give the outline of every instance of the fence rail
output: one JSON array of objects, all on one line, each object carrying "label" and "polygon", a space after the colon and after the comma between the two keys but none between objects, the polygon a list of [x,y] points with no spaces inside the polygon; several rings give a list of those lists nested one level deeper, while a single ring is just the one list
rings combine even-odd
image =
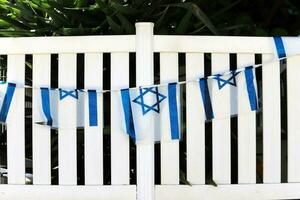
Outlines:
[{"label": "fence rail", "polygon": [[[153,199],[270,199],[299,198],[300,166],[299,152],[300,148],[300,124],[298,120],[300,93],[297,85],[299,70],[300,56],[294,56],[286,60],[287,113],[282,113],[284,109],[281,105],[281,80],[280,61],[263,65],[261,73],[262,85],[262,122],[263,150],[257,149],[258,125],[261,121],[255,113],[237,115],[236,126],[230,118],[214,120],[210,123],[211,128],[200,120],[203,110],[197,101],[199,92],[195,85],[186,85],[182,97],[185,101],[186,109],[181,118],[186,121],[185,145],[181,145],[178,141],[160,144],[160,156],[156,158],[154,144],[136,145],[136,159],[132,163],[130,142],[121,125],[121,107],[116,101],[116,94],[110,94],[110,106],[104,106],[105,97],[101,96],[98,100],[100,127],[84,129],[84,186],[78,186],[78,142],[76,126],[77,106],[67,101],[59,103],[59,119],[73,125],[69,130],[58,129],[58,186],[52,186],[51,128],[33,123],[37,114],[37,91],[32,92],[32,129],[27,130],[25,125],[25,89],[18,89],[13,100],[7,122],[7,170],[8,184],[0,185],[0,195],[1,199],[45,199],[138,199],[142,200]],[[53,80],[53,63],[52,54],[58,54],[57,86],[67,88],[78,88],[78,77],[84,77],[84,88],[102,90],[105,84],[114,89],[129,87],[133,78],[136,86],[154,84],[154,53],[159,53],[159,79],[161,83],[179,80],[182,69],[179,62],[179,53],[184,53],[185,57],[184,78],[191,79],[230,70],[232,66],[231,55],[236,54],[236,67],[251,65],[255,63],[256,54],[260,54],[263,63],[272,60],[274,55],[273,39],[268,37],[181,36],[167,36],[153,35],[153,23],[138,23],[136,27],[137,35],[117,36],[43,37],[21,38],[0,38],[0,55],[7,55],[7,81],[25,84],[25,65],[26,55],[32,55],[32,87],[50,87]],[[105,174],[104,163],[104,137],[103,124],[110,120],[110,185],[104,185]],[[32,138],[32,163],[33,185],[25,185],[25,153],[28,131]],[[214,98],[215,88],[212,93],[213,104],[215,109],[230,113],[231,94],[229,88],[222,97]],[[232,184],[233,163],[232,152],[232,137],[233,125],[237,134],[237,184]],[[181,171],[181,151],[184,146],[186,153],[186,181],[193,186],[180,185]],[[263,155],[263,184],[257,184],[257,154],[259,150]],[[282,123],[287,118],[288,133],[286,157],[282,148],[286,139],[282,138]],[[239,91],[238,96],[238,112],[243,113],[243,106],[248,98]],[[84,71],[78,71],[77,53],[84,53]],[[212,144],[211,161],[207,160],[208,150],[204,148],[210,133]],[[155,186],[155,162],[160,162],[160,184]],[[136,185],[130,185],[131,180],[130,169],[136,163]],[[135,70],[131,65],[130,53],[135,53]],[[110,53],[110,67],[104,61],[105,53]],[[287,183],[281,183],[284,170],[288,172]],[[207,186],[208,175],[218,186]],[[287,161],[288,170],[281,168]],[[104,112],[109,112],[109,118],[105,118]],[[206,170],[210,165],[212,172]],[[209,53],[210,60],[205,59]],[[109,69],[109,74],[104,71]]]}]

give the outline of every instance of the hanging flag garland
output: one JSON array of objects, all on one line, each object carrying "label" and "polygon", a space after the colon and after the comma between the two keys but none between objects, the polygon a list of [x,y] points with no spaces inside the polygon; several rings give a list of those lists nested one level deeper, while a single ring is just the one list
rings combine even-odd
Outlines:
[{"label": "hanging flag garland", "polygon": [[[166,86],[158,87],[141,88],[137,90],[133,90],[128,88],[121,90],[121,98],[126,129],[129,136],[137,142],[144,141],[150,141],[175,140],[180,139],[179,118],[179,105],[177,101],[178,92],[179,88],[177,83],[170,83]],[[163,133],[160,129],[161,125],[162,113],[166,113],[168,120],[162,125],[167,127],[170,132],[169,137],[163,138]],[[153,136],[147,134],[153,132],[153,127],[157,127]],[[152,125],[148,125],[152,123]]]},{"label": "hanging flag garland", "polygon": [[[213,97],[229,92],[230,89],[231,94],[237,95],[238,91],[248,97],[248,105],[244,105],[249,112],[257,111],[258,107],[257,92],[257,86],[255,74],[255,68],[263,66],[260,64],[228,71],[223,73],[199,78],[198,80],[190,80],[173,83],[163,84],[134,88],[128,88],[117,90],[106,90],[102,91],[77,89],[69,90],[61,88],[55,89],[43,87],[39,88],[24,86],[26,88],[38,89],[40,95],[36,102],[39,111],[37,114],[35,123],[46,125],[56,128],[69,128],[69,124],[61,124],[58,118],[59,102],[64,101],[73,102],[77,109],[81,114],[77,116],[77,127],[95,127],[99,126],[97,101],[98,97],[101,93],[112,92],[119,92],[120,96],[120,105],[122,105],[122,114],[124,117],[124,130],[136,143],[144,141],[168,141],[180,139],[180,132],[179,91],[179,84],[197,84],[199,88],[200,98],[198,102],[203,105],[203,119],[198,120],[209,120],[225,118],[238,114],[237,102],[237,98],[231,98],[231,108],[229,113],[224,113],[214,109]],[[5,124],[16,86],[16,83],[0,82],[0,121]],[[287,54],[282,37],[273,37],[276,54],[278,58],[270,62],[286,59]],[[84,108],[88,108],[88,116],[84,116]],[[154,135],[147,134],[153,132],[154,127]],[[160,129],[163,125],[164,129]]]}]

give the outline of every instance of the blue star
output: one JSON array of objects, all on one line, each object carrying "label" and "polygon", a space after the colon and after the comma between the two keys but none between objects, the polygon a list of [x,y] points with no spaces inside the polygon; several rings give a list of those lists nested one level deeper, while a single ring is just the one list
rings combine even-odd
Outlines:
[{"label": "blue star", "polygon": [[68,91],[68,90],[59,89],[60,99],[61,100],[69,96],[74,97],[72,98],[78,99],[78,91],[76,90],[72,90]]},{"label": "blue star", "polygon": [[227,78],[229,79],[224,79],[220,78],[223,76],[219,74],[215,75],[213,79],[217,80],[218,82],[218,86],[220,91],[226,84],[228,84],[236,87],[236,76],[240,73],[235,71],[237,70],[233,70],[231,73],[231,77]]},{"label": "blue star", "polygon": [[[158,88],[156,87],[151,87],[147,88],[141,88],[139,89],[140,95],[136,97],[133,101],[133,102],[138,104],[141,105],[143,114],[144,115],[150,111],[152,110],[153,111],[159,113],[160,108],[159,105],[163,100],[167,98],[167,97],[162,94],[158,92]],[[148,105],[144,103],[144,96],[148,93],[154,94],[156,98],[156,102],[152,105]]]}]

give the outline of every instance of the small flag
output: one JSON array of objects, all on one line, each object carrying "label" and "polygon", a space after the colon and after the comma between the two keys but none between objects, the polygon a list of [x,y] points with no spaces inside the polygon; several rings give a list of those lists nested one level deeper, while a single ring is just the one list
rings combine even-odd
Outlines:
[{"label": "small flag", "polygon": [[[98,94],[97,94],[96,90],[90,90],[86,91],[74,89],[73,90],[61,89],[39,88],[40,97],[36,103],[40,109],[36,116],[36,123],[40,124],[44,124],[56,128],[68,128],[69,124],[62,124],[59,119],[58,115],[60,102],[64,101],[75,102],[76,103],[77,119],[76,127],[80,128],[85,126],[85,124],[89,124],[87,126],[93,127],[94,126],[98,126],[98,117],[97,98]],[[89,122],[85,123],[84,108],[88,109],[88,121]]]},{"label": "small flag", "polygon": [[[225,118],[238,114],[238,93],[244,93],[248,100],[246,102],[244,111],[256,111],[258,107],[257,100],[255,69],[251,66],[238,71],[235,70],[231,71],[225,75],[218,74],[213,76],[208,77],[199,79],[199,88],[201,95],[201,104],[203,105],[204,115],[203,119],[208,120],[216,119]],[[225,92],[230,94],[230,105],[222,105],[225,106],[230,106],[230,112],[222,109],[218,110],[216,109],[212,99],[219,97],[223,97]]]},{"label": "small flag", "polygon": [[0,114],[0,122],[5,123],[8,115],[9,110],[14,93],[16,86],[16,84],[7,82],[0,82],[0,109],[1,107]]},{"label": "small flag", "polygon": [[154,141],[158,142],[159,141],[176,140],[180,139],[179,116],[178,89],[177,83],[171,83],[166,86],[157,87],[153,87],[134,89],[125,89],[121,90],[121,99],[123,110],[125,129],[127,133],[135,142]]},{"label": "small flag", "polygon": [[286,57],[286,53],[285,48],[284,46],[282,37],[276,36],[274,37],[273,37],[275,45],[275,47],[278,58],[282,58]]},{"label": "small flag", "polygon": [[291,56],[300,55],[300,37],[285,37],[275,36],[273,38],[274,54],[278,59],[287,57]]}]

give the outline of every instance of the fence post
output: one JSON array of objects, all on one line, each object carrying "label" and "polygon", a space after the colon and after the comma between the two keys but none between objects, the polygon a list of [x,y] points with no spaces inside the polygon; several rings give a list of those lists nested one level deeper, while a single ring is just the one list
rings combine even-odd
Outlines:
[{"label": "fence post", "polygon": [[[154,23],[136,23],[136,85],[139,86],[146,85],[150,85],[154,83],[154,77],[153,54],[153,31]],[[137,200],[154,200],[154,162],[154,141],[146,144],[137,144]],[[154,135],[154,124],[151,121],[147,126],[150,126],[152,131],[146,134],[150,134]]]}]

